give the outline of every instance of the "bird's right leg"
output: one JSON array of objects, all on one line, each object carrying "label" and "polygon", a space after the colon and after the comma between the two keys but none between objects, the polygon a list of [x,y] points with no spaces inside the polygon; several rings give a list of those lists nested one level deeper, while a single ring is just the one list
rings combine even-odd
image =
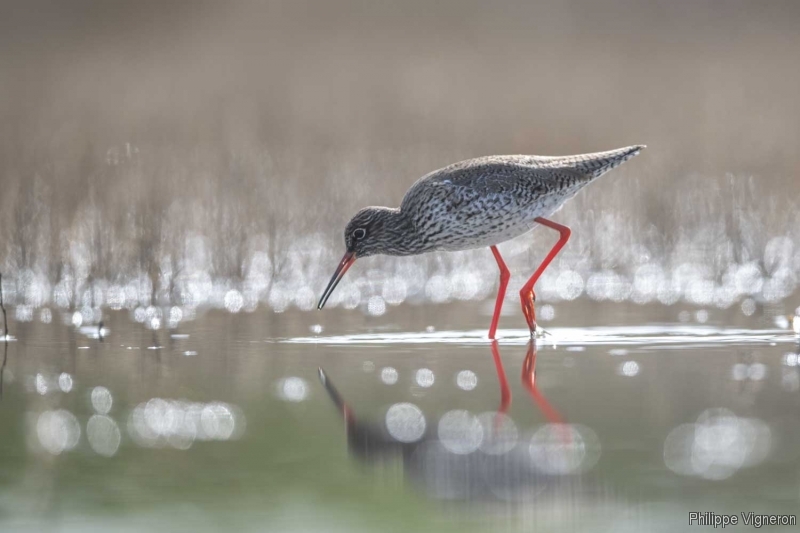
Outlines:
[{"label": "bird's right leg", "polygon": [[500,284],[496,300],[495,308],[489,332],[489,339],[495,340],[495,335],[506,290],[510,277],[510,272],[504,262],[496,246],[490,246],[491,250],[495,258],[500,270]]},{"label": "bird's right leg", "polygon": [[556,230],[560,233],[559,239],[526,284],[520,289],[520,295],[522,308],[532,336],[536,328],[534,305],[535,300],[534,285],[544,271],[567,242],[572,231],[567,227],[540,217],[536,217],[536,222]]}]

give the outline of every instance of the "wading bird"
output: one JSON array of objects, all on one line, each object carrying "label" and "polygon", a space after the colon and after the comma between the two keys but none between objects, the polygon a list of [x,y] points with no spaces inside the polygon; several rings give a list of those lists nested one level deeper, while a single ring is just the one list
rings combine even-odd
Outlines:
[{"label": "wading bird", "polygon": [[406,193],[399,208],[369,207],[360,210],[348,223],[345,230],[346,251],[318,304],[318,310],[322,308],[345,273],[357,258],[380,254],[405,256],[437,251],[459,251],[489,246],[500,269],[500,284],[488,337],[494,339],[510,273],[498,250],[497,245],[527,232],[538,224],[557,230],[561,236],[520,292],[522,309],[532,335],[536,328],[534,307],[535,297],[533,287],[542,273],[570,238],[570,228],[547,219],[580,190],[594,180],[638,154],[645,146],[637,145],[609,151],[571,156],[542,156],[520,155],[482,157],[459,162],[428,174],[417,181]]}]

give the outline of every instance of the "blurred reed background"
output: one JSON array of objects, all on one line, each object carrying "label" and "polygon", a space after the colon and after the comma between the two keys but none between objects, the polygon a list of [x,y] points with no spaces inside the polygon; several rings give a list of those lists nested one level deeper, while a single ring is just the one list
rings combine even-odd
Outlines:
[{"label": "blurred reed background", "polygon": [[[32,0],[0,3],[0,265],[7,300],[16,305],[16,320],[31,320],[39,307],[80,309],[85,322],[102,307],[141,309],[136,319],[166,321],[150,306],[181,305],[185,311],[208,305],[236,311],[258,307],[312,309],[343,248],[341,231],[354,210],[368,204],[397,205],[408,185],[426,172],[465,158],[498,153],[568,154],[597,151],[638,143],[649,144],[643,155],[586,190],[555,217],[573,227],[573,238],[556,267],[543,278],[539,295],[545,300],[569,300],[585,295],[597,300],[673,303],[680,301],[726,308],[744,301],[745,315],[756,302],[782,302],[797,289],[800,260],[798,68],[800,5],[796,1],[625,1],[479,2],[475,1],[331,2],[126,2]],[[371,258],[350,272],[330,303],[381,315],[389,304],[489,297],[497,272],[486,250],[407,259]],[[505,245],[518,284],[554,236],[539,230]]]}]

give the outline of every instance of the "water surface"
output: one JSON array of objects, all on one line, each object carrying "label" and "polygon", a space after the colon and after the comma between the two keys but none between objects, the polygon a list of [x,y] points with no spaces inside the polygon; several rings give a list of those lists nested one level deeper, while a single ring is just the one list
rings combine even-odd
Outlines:
[{"label": "water surface", "polygon": [[[466,328],[406,327],[415,321],[405,312],[364,325],[311,324],[327,314],[207,313],[174,329],[149,330],[123,313],[105,313],[102,342],[94,329],[39,321],[9,324],[16,340],[9,342],[0,412],[0,515],[4,531],[139,530],[156,525],[178,531],[248,530],[271,531],[406,531],[410,530],[687,531],[689,511],[792,513],[798,508],[800,452],[800,375],[797,341],[789,330],[772,327],[729,328],[713,323],[650,322],[630,327],[581,326],[581,314],[561,314],[532,348],[521,330],[502,329],[496,350],[478,334],[482,316],[462,320]],[[633,319],[619,310],[607,313],[608,321]],[[513,315],[502,320],[511,327],[523,319]]]}]

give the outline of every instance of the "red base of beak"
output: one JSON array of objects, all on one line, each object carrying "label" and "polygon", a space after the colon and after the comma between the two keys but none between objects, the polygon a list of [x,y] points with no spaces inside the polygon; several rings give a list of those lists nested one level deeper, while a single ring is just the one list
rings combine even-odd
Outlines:
[{"label": "red base of beak", "polygon": [[330,296],[346,272],[356,259],[354,252],[346,252],[335,271],[322,296],[318,304],[318,309],[322,309]]}]

